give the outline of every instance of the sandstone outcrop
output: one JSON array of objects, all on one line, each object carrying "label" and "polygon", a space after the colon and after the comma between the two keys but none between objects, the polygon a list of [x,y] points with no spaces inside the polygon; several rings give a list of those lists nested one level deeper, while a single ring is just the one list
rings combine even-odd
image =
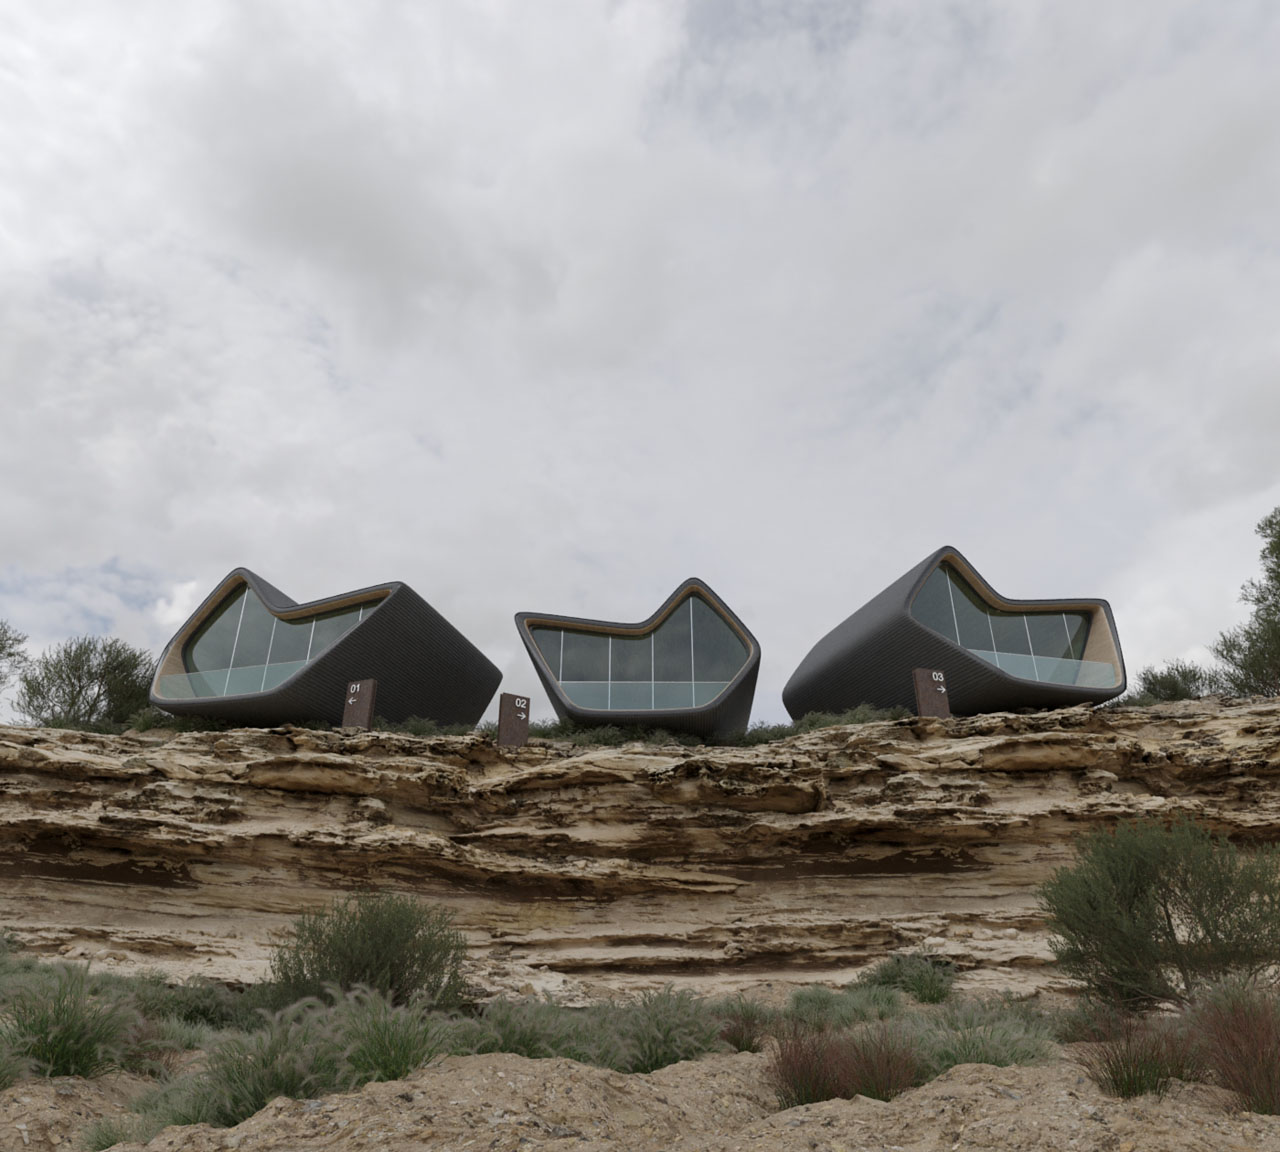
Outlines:
[{"label": "sandstone outcrop", "polygon": [[300,910],[360,884],[413,892],[451,907],[468,938],[477,982],[498,991],[533,987],[567,994],[675,980],[725,987],[776,980],[840,979],[888,950],[923,945],[954,958],[974,986],[1046,981],[1050,956],[1034,899],[1035,886],[1069,857],[1072,837],[1088,825],[1142,813],[1188,812],[1243,841],[1280,837],[1280,701],[1202,701],[1132,711],[1084,708],[947,720],[910,719],[819,731],[755,748],[625,746],[587,749],[538,740],[521,750],[503,750],[481,736],[445,738],[291,728],[106,736],[42,729],[0,728],[1,923],[28,947],[121,964],[247,980],[263,976],[272,938]]}]

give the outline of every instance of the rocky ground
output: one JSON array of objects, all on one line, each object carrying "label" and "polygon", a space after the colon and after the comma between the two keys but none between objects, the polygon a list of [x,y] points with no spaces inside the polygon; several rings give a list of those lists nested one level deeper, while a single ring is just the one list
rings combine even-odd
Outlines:
[{"label": "rocky ground", "polygon": [[[779,1111],[766,1075],[766,1056],[742,1054],[714,1056],[643,1075],[625,1075],[558,1059],[534,1061],[511,1055],[448,1057],[399,1082],[370,1084],[359,1092],[307,1101],[278,1100],[236,1128],[221,1130],[200,1126],[167,1129],[146,1146],[148,1152],[304,1152],[374,1148],[397,1152],[917,1152],[985,1149],[997,1152],[1270,1152],[1280,1151],[1280,1118],[1237,1112],[1221,1091],[1201,1085],[1179,1085],[1163,1099],[1116,1100],[1103,1095],[1067,1057],[1036,1068],[963,1065],[887,1104],[860,1097]],[[0,1152],[78,1148],[85,1125],[100,1117],[120,1115],[136,1082],[109,1077],[94,1081],[58,1080],[25,1083],[0,1094]],[[117,1145],[121,1152],[139,1152],[140,1145]]]},{"label": "rocky ground", "polygon": [[[1131,712],[1082,709],[943,721],[913,719],[817,732],[755,749],[652,747],[585,749],[545,742],[508,752],[479,737],[439,738],[294,729],[112,736],[0,727],[0,923],[28,947],[121,970],[157,966],[172,974],[251,980],[263,977],[272,937],[300,910],[360,884],[411,892],[449,905],[468,937],[472,981],[486,993],[551,991],[569,1003],[671,982],[713,992],[745,988],[781,998],[797,982],[840,983],[892,949],[923,946],[951,957],[962,971],[961,991],[1061,989],[1035,906],[1035,886],[1070,855],[1071,837],[1086,826],[1141,813],[1187,812],[1245,842],[1280,838],[1280,701],[1202,701]],[[890,1104],[843,1100],[778,1113],[760,1055],[720,1056],[641,1077],[512,1056],[448,1058],[406,1080],[320,1101],[278,1103],[233,1131],[170,1130],[151,1144],[158,1148],[729,1149],[1280,1149],[1277,1121],[1235,1113],[1212,1088],[1185,1086],[1163,1101],[1114,1102],[1102,1096],[1067,1057],[1045,1067],[1002,1070],[964,1066]],[[0,1095],[0,1150],[72,1146],[91,1119],[121,1111],[137,1084],[111,1079],[23,1083]]]}]

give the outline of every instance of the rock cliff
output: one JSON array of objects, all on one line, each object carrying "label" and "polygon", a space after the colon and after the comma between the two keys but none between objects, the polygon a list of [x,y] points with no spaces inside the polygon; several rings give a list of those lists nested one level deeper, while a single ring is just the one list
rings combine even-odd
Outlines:
[{"label": "rock cliff", "polygon": [[1205,701],[1134,711],[1078,709],[940,721],[915,719],[830,729],[755,748],[629,746],[587,749],[537,739],[523,750],[503,750],[480,736],[444,738],[290,728],[183,734],[156,732],[115,737],[42,729],[0,728],[1,923],[29,947],[123,965],[155,965],[173,973],[255,980],[265,973],[271,938],[301,910],[361,884],[413,892],[451,907],[468,938],[476,981],[500,991],[531,987],[570,995],[672,980],[714,987],[820,979],[838,980],[891,949],[923,945],[956,959],[970,985],[1000,987],[1051,980],[1050,955],[1035,905],[1035,885],[1070,857],[1071,838],[1087,825],[1142,813],[1188,812],[1244,841],[1280,836],[1280,701]]}]

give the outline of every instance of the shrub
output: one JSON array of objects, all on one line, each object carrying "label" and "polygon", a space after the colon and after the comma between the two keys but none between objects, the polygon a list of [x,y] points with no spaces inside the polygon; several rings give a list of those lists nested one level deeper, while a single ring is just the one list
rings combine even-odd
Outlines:
[{"label": "shrub", "polygon": [[38,1075],[95,1077],[119,1065],[127,1031],[137,1018],[120,1003],[90,997],[86,984],[87,970],[76,966],[61,969],[51,982],[46,981],[20,990],[7,1006],[7,1018],[0,1026],[0,1043],[17,1059],[27,1061]]},{"label": "shrub", "polygon": [[877,963],[872,969],[860,975],[858,983],[898,988],[910,994],[920,1003],[942,1003],[949,997],[955,977],[955,970],[951,962],[928,953],[917,952],[895,955]]},{"label": "shrub", "polygon": [[333,901],[326,910],[303,914],[294,921],[292,939],[275,948],[271,960],[271,976],[282,991],[295,998],[320,995],[327,985],[333,984],[345,992],[363,984],[401,1003],[413,998],[434,1006],[450,1007],[460,1003],[464,987],[461,969],[466,943],[452,924],[452,914],[442,907],[423,904],[410,897],[384,893],[362,892]]},{"label": "shrub", "polygon": [[925,1070],[916,1041],[897,1023],[881,1022],[848,1031],[815,1031],[795,1022],[780,1031],[768,1071],[782,1108],[859,1095],[887,1101],[924,1080]]},{"label": "shrub", "polygon": [[103,730],[121,729],[131,715],[148,705],[149,690],[156,663],[148,651],[134,648],[118,638],[84,636],[71,639],[46,651],[22,670],[14,710],[27,722],[41,726]]},{"label": "shrub", "polygon": [[1205,1059],[1222,1085],[1237,1095],[1242,1107],[1249,1111],[1272,1115],[1280,1115],[1280,999],[1274,991],[1266,991],[1241,982],[1232,982],[1213,990],[1197,1007],[1193,1015],[1196,1030],[1201,1039]]},{"label": "shrub", "polygon": [[1164,1097],[1174,1079],[1197,1080],[1203,1077],[1203,1063],[1196,1045],[1182,1021],[1146,1020],[1129,1018],[1112,1038],[1084,1045],[1078,1058],[1094,1082],[1109,1095],[1126,1098],[1149,1094]]},{"label": "shrub", "polygon": [[1038,892],[1052,936],[1051,945],[1063,971],[1083,981],[1093,997],[1132,1008],[1167,1000],[1186,1001],[1201,987],[1233,974],[1254,975],[1273,964],[1280,953],[1280,854],[1270,847],[1246,853],[1187,819],[1181,817],[1168,826],[1156,820],[1143,819],[1089,832],[1077,842],[1075,864],[1057,870]]},{"label": "shrub", "polygon": [[1052,1040],[1048,1021],[1005,1000],[973,999],[950,1005],[916,1026],[924,1061],[930,1078],[954,1066],[967,1063],[1000,1066],[1035,1063],[1046,1058],[1052,1052]]},{"label": "shrub", "polygon": [[[421,737],[470,735],[477,731],[476,727],[465,723],[451,724],[443,724],[433,719],[411,716],[400,722],[391,722],[382,717],[374,717],[372,727],[377,731],[400,733]],[[493,731],[496,735],[496,724]]]},{"label": "shrub", "polygon": [[749,727],[743,735],[728,742],[739,744],[752,745],[767,743],[830,727],[857,725],[882,721],[903,719],[911,715],[908,709],[898,706],[881,708],[862,702],[854,707],[838,713],[818,712],[809,713],[790,724],[769,724],[761,722]]},{"label": "shrub", "polygon": [[248,1004],[245,994],[233,992],[222,984],[199,977],[171,986],[161,976],[148,974],[134,979],[131,996],[139,1011],[148,1018],[171,1019],[215,1029],[238,1028],[250,1031],[260,1023],[255,1004]]},{"label": "shrub", "polygon": [[1153,666],[1146,666],[1138,673],[1133,691],[1116,701],[1117,706],[1145,706],[1159,702],[1196,699],[1221,690],[1223,686],[1217,672],[1186,660],[1170,660],[1158,669]]}]

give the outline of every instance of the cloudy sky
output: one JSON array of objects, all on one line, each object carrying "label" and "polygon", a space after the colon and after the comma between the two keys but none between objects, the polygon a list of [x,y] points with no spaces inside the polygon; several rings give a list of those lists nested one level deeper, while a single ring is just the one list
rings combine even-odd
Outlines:
[{"label": "cloudy sky", "polygon": [[642,620],[688,575],[703,577],[755,631],[764,652],[754,718],[782,720],[781,687],[811,644],[876,592],[943,543],[958,546],[999,591],[1014,597],[1103,596],[1111,601],[1130,669],[1190,655],[1245,615],[1238,587],[1259,569],[1254,524],[1280,501],[1280,12],[1272,0],[897,3],[848,0],[451,0],[202,0],[4,0],[0,5],[0,617],[29,634],[32,652],[77,633],[110,633],[157,651],[225,572],[244,564],[301,601],[392,579],[409,582],[504,669],[504,690],[533,691],[537,682],[511,620],[517,610]]}]

